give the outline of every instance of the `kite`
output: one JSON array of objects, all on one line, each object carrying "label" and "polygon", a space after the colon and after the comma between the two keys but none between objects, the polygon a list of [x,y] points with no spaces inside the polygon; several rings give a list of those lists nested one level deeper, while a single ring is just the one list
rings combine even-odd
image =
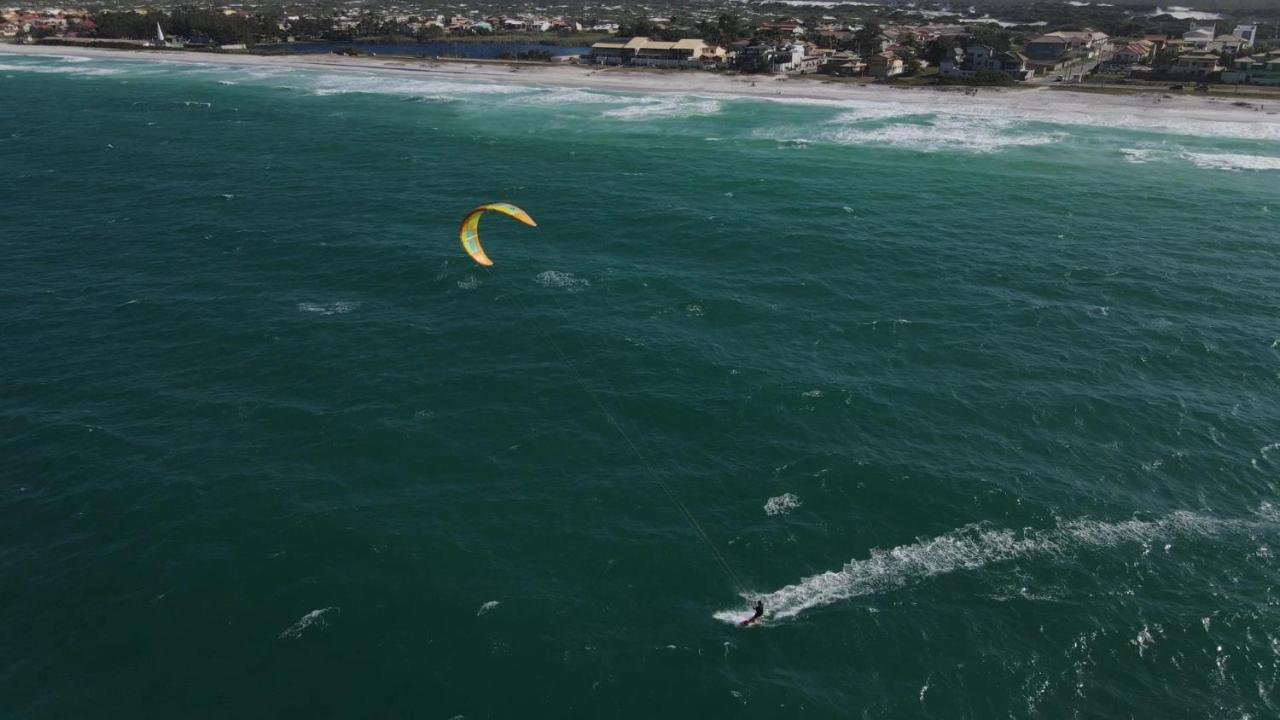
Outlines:
[{"label": "kite", "polygon": [[486,267],[494,265],[480,244],[478,227],[481,217],[488,212],[497,212],[513,218],[527,226],[536,227],[536,222],[522,209],[514,205],[506,203],[490,203],[478,207],[469,212],[462,221],[460,228],[459,235],[463,248],[476,263]]}]

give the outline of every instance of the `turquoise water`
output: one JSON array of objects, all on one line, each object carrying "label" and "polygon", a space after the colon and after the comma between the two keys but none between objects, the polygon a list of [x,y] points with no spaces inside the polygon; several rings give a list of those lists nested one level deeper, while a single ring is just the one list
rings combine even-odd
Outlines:
[{"label": "turquoise water", "polygon": [[[473,85],[418,79],[0,56],[0,369],[0,613],[0,716],[12,718],[501,717],[1274,717],[1280,698],[1280,628],[1276,625],[1279,450],[1280,144],[1272,126],[1170,120],[1158,114],[1054,124],[976,103],[932,111],[898,101],[838,106]],[[492,271],[462,258],[455,232],[465,210],[492,199],[518,203],[540,222],[534,230],[497,217],[481,225]],[[760,629],[733,628],[747,600],[763,596],[771,615]]]}]

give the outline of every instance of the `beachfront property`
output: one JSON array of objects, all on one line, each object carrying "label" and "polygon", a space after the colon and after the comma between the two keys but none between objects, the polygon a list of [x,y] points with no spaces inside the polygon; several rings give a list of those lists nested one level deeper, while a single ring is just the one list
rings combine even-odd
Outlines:
[{"label": "beachfront property", "polygon": [[1181,43],[1185,48],[1203,51],[1209,50],[1209,46],[1217,36],[1215,23],[1204,23],[1192,21],[1187,32],[1183,33]]},{"label": "beachfront property", "polygon": [[1048,33],[1037,37],[1027,42],[1022,51],[1031,69],[1043,73],[1060,70],[1065,67],[1078,63],[1095,64],[1108,60],[1112,50],[1111,38],[1105,33],[1092,30],[1082,31],[1061,31]]},{"label": "beachfront property", "polygon": [[1181,56],[1176,59],[1169,71],[1171,75],[1189,78],[1204,79],[1223,71],[1219,56],[1211,53],[1194,53]]},{"label": "beachfront property", "polygon": [[1131,41],[1121,45],[1116,49],[1111,58],[1111,63],[1119,65],[1133,65],[1148,62],[1156,53],[1155,45],[1146,39]]},{"label": "beachfront property", "polygon": [[1239,57],[1231,61],[1231,67],[1223,73],[1221,78],[1223,83],[1280,86],[1280,50],[1260,55]]},{"label": "beachfront property", "polygon": [[655,67],[701,69],[708,66],[716,66],[725,64],[727,53],[725,49],[698,39],[682,39],[670,42],[653,40],[647,37],[614,38],[592,44],[590,53],[583,57],[584,62],[605,65],[627,65],[643,67]]},{"label": "beachfront property", "polygon": [[1086,30],[1084,31],[1061,31],[1048,33],[1035,38],[1026,43],[1023,52],[1030,60],[1040,62],[1058,62],[1063,60],[1086,59],[1095,58],[1110,49],[1109,36],[1099,31]]},{"label": "beachfront property", "polygon": [[744,72],[759,72],[780,74],[787,73],[809,74],[819,72],[825,63],[826,57],[816,52],[810,52],[810,47],[804,43],[793,42],[776,45],[762,43],[758,44],[739,46],[731,59],[731,65],[734,69]]},{"label": "beachfront property", "polygon": [[883,51],[869,56],[866,61],[866,75],[880,79],[884,79],[900,75],[904,72],[904,64],[902,60],[896,53],[889,51]]},{"label": "beachfront property", "polygon": [[823,65],[819,69],[819,73],[840,77],[856,77],[864,75],[868,65],[861,57],[854,53],[845,51],[825,53]]},{"label": "beachfront property", "polygon": [[1192,21],[1187,32],[1183,34],[1181,40],[1174,43],[1187,50],[1195,50],[1203,52],[1237,54],[1242,50],[1255,44],[1257,33],[1257,25],[1239,25],[1229,34],[1217,34],[1216,23],[1204,23]]},{"label": "beachfront property", "polygon": [[940,65],[939,72],[942,77],[952,78],[971,79],[983,72],[1002,73],[1014,80],[1023,81],[1034,79],[1035,71],[1029,67],[1029,60],[1026,55],[1015,51],[997,52],[992,46],[982,45],[972,45],[964,50],[963,57],[957,55],[944,59]]}]

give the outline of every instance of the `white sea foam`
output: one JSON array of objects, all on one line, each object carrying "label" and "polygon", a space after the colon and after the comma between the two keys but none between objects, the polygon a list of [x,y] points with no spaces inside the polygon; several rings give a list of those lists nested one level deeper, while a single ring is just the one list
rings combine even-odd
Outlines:
[{"label": "white sea foam", "polygon": [[577,292],[585,289],[590,286],[590,282],[585,279],[576,277],[571,273],[553,270],[548,270],[536,275],[536,281],[544,287],[564,289],[570,292]]},{"label": "white sea foam", "polygon": [[845,1],[839,0],[762,0],[762,3],[784,5],[799,7],[819,7],[832,8],[843,5],[852,6],[877,7],[878,3],[863,2],[854,0]]},{"label": "white sea foam", "polygon": [[869,128],[853,124],[835,128],[819,134],[822,138],[838,144],[855,145],[886,145],[925,152],[958,151],[982,153],[998,151],[1007,148],[1050,144],[1062,140],[1062,134],[1028,133],[1020,132],[1020,123],[1013,119],[955,114],[939,115],[927,123],[896,123]]},{"label": "white sea foam", "polygon": [[482,604],[476,615],[478,617],[485,615],[500,605],[500,601],[493,600],[495,601],[488,601]]},{"label": "white sea foam", "polygon": [[311,628],[323,629],[328,626],[327,615],[340,612],[340,607],[328,607],[314,610],[306,614],[290,627],[279,634],[278,639],[298,639]]},{"label": "white sea foam", "polygon": [[1186,153],[1184,157],[1200,168],[1233,171],[1237,172],[1246,170],[1261,171],[1271,171],[1280,170],[1280,157],[1237,154]]},{"label": "white sea foam", "polygon": [[1138,164],[1147,164],[1159,159],[1157,152],[1148,148],[1121,148],[1120,152],[1124,155],[1127,162]]},{"label": "white sea foam", "polygon": [[468,96],[509,95],[529,93],[528,88],[518,86],[478,83],[467,83],[442,80],[426,80],[396,77],[385,77],[366,75],[318,75],[311,78],[309,89],[314,95],[329,96],[356,93],[390,95],[401,97],[446,102],[462,99]]},{"label": "white sea foam", "polygon": [[830,121],[829,124],[844,125],[891,119],[902,119],[914,117],[929,117],[930,113],[906,107],[896,103],[886,103],[873,105],[869,104],[842,113]]},{"label": "white sea foam", "polygon": [[114,68],[94,67],[87,67],[79,64],[61,65],[27,64],[22,63],[18,64],[0,64],[0,71],[24,72],[42,74],[63,74],[89,76],[107,76],[123,74],[123,70]]},{"label": "white sea foam", "polygon": [[[1213,536],[1227,531],[1258,528],[1259,522],[1222,520],[1182,511],[1152,521],[1132,520],[1111,523],[1088,520],[1066,521],[1051,529],[1014,531],[977,525],[967,526],[941,536],[887,550],[873,549],[867,559],[851,561],[840,570],[818,574],[764,595],[763,600],[773,618],[792,618],[808,610],[856,597],[897,590],[932,577],[959,571],[979,569],[993,564],[1042,555],[1065,557],[1081,549],[1113,547],[1122,544],[1147,544],[1157,539],[1178,536]],[[741,607],[717,611],[713,617],[732,624],[741,614]],[[1258,512],[1263,521],[1270,522],[1266,505]],[[758,594],[743,594],[754,599]]]},{"label": "white sea foam", "polygon": [[297,307],[299,311],[315,313],[328,316],[338,314],[345,314],[350,312],[360,306],[360,302],[340,302],[342,301],[324,304],[307,302],[298,303]]},{"label": "white sea foam", "polygon": [[799,497],[791,493],[785,493],[782,495],[769,498],[764,505],[764,510],[767,516],[776,516],[782,514],[787,514],[802,505]]},{"label": "white sea foam", "polygon": [[544,88],[536,91],[512,96],[505,101],[509,104],[531,106],[560,106],[570,104],[593,105],[611,105],[632,104],[636,103],[636,98],[632,97],[572,88]]},{"label": "white sea foam", "polygon": [[713,115],[721,111],[721,102],[714,100],[683,98],[647,98],[642,102],[627,105],[623,107],[604,111],[601,116],[626,121],[638,121],[665,118],[680,118]]}]

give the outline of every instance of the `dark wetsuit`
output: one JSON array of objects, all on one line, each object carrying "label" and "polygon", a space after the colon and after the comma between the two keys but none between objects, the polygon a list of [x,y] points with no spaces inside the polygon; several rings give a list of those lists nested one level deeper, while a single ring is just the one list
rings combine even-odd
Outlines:
[{"label": "dark wetsuit", "polygon": [[754,615],[750,618],[741,622],[740,625],[744,627],[748,626],[759,620],[764,615],[764,608],[763,601],[757,601],[754,607]]}]

